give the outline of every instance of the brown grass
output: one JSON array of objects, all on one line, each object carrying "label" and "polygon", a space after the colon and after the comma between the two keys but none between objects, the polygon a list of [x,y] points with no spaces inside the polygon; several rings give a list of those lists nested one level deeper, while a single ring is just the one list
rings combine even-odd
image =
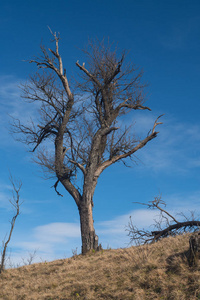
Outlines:
[{"label": "brown grass", "polygon": [[11,300],[31,299],[36,300],[44,299],[48,300],[57,299],[63,300],[84,299],[119,299],[123,300],[134,299],[138,300],[149,299],[187,300],[196,299],[200,299],[200,267],[190,268],[188,266],[186,257],[189,246],[189,235],[183,235],[172,238],[167,238],[155,244],[114,250],[105,250],[95,253],[90,253],[85,256],[77,256],[67,259],[59,260],[48,263],[40,263],[13,269],[6,270],[0,277],[0,299]]}]

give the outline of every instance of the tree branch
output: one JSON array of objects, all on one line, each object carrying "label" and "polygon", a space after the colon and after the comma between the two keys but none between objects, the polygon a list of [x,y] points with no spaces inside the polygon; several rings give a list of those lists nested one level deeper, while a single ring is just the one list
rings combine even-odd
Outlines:
[{"label": "tree branch", "polygon": [[70,180],[65,178],[61,178],[60,181],[69,193],[74,199],[76,203],[77,207],[80,207],[80,205],[82,197],[80,193],[76,187],[70,182]]},{"label": "tree branch", "polygon": [[132,202],[135,203],[143,205],[148,206],[148,208],[152,208],[152,209],[156,208],[162,212],[160,213],[164,213],[170,217],[175,223],[179,223],[169,212],[165,210],[160,206],[158,205],[160,204],[166,206],[166,204],[161,198],[161,196],[157,197],[155,197],[153,201],[149,201],[151,202],[147,204],[138,202]]},{"label": "tree branch", "polygon": [[157,125],[163,124],[163,122],[157,122],[159,118],[160,118],[165,114],[163,114],[159,116],[156,120],[153,127],[152,132],[153,134],[155,131],[155,129]]},{"label": "tree branch", "polygon": [[108,78],[105,82],[106,85],[109,85],[116,76],[120,73],[122,64],[125,56],[123,53],[121,60],[118,62],[116,69],[114,70],[113,74],[111,74],[110,78]]},{"label": "tree branch", "polygon": [[81,70],[90,78],[92,79],[92,81],[96,83],[99,88],[101,88],[101,84],[100,83],[95,76],[94,76],[84,67],[84,63],[82,66],[79,64],[79,61],[77,61],[76,64],[80,69]]},{"label": "tree branch", "polygon": [[86,174],[86,170],[85,170],[84,166],[77,162],[72,160],[69,160],[69,162],[70,162],[77,166],[83,173],[84,176]]},{"label": "tree branch", "polygon": [[19,203],[20,199],[20,197],[19,193],[22,186],[22,183],[20,182],[16,184],[11,174],[10,175],[10,181],[13,187],[13,200],[10,200],[11,205],[15,208],[16,212],[12,219],[11,224],[11,226],[9,234],[7,241],[3,244],[3,249],[1,258],[0,271],[0,275],[4,269],[5,259],[6,255],[7,247],[11,239],[12,234],[14,229],[15,223],[16,220],[20,212],[19,211],[20,206],[21,204]]},{"label": "tree branch", "polygon": [[58,179],[52,187],[54,187],[55,191],[56,191],[57,195],[63,197],[63,195],[58,192],[57,187],[60,180]]},{"label": "tree branch", "polygon": [[151,109],[149,107],[145,106],[142,105],[137,103],[137,104],[126,103],[132,99],[131,97],[130,97],[120,104],[118,106],[115,110],[117,112],[122,108],[129,108],[135,110],[147,110],[151,111]]},{"label": "tree branch", "polygon": [[[131,239],[131,242],[136,241],[136,242],[149,243],[156,242],[162,238],[172,235],[180,234],[183,231],[190,230],[188,229],[193,228],[194,231],[199,229],[200,223],[200,221],[192,219],[193,220],[189,220],[184,216],[186,220],[186,221],[181,222],[177,221],[175,217],[166,210],[161,207],[160,204],[166,206],[165,202],[163,201],[162,200],[160,195],[159,197],[155,197],[155,199],[147,204],[138,202],[133,202],[143,205],[148,206],[148,208],[153,209],[158,209],[161,213],[161,217],[159,221],[155,221],[155,227],[159,228],[158,229],[158,230],[151,231],[143,229],[141,230],[134,226],[130,216],[130,222],[129,222],[127,231],[129,232],[128,235]],[[166,228],[165,226],[164,230],[161,226],[163,222],[164,219],[165,224]],[[169,224],[171,223],[168,217],[176,223],[174,224]]]},{"label": "tree branch", "polygon": [[49,68],[51,69],[58,75],[62,82],[64,88],[69,98],[69,100],[73,100],[73,95],[70,89],[68,81],[66,76],[66,72],[63,72],[63,64],[62,59],[59,53],[58,48],[59,38],[56,34],[56,32],[54,33],[52,32],[50,28],[49,29],[54,38],[56,45],[56,52],[51,49],[49,49],[49,50],[58,61],[58,69],[54,63],[54,59],[51,59],[48,55],[46,51],[43,47],[41,47],[44,57],[43,59],[30,60],[29,62],[32,63],[37,63],[35,64],[39,67],[37,68]]},{"label": "tree branch", "polygon": [[182,228],[193,227],[200,227],[200,221],[196,220],[191,220],[193,221],[179,222],[175,224],[171,225],[168,227],[162,230],[157,231],[153,231],[151,232],[152,236],[152,242],[157,241],[161,238],[166,237],[172,234],[174,230],[176,231]]},{"label": "tree branch", "polygon": [[140,149],[144,147],[149,141],[153,139],[157,136],[158,132],[155,132],[155,127],[161,123],[156,123],[157,119],[156,120],[153,127],[152,132],[151,134],[146,137],[146,138],[139,142],[139,144],[132,149],[126,153],[119,155],[114,156],[110,159],[102,163],[98,168],[95,173],[95,176],[98,177],[103,171],[104,170],[111,165],[120,160],[130,156]]}]

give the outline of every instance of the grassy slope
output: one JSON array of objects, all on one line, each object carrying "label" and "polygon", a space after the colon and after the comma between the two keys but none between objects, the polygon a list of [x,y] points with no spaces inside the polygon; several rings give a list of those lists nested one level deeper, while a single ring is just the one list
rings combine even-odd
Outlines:
[{"label": "grassy slope", "polygon": [[200,267],[189,268],[184,254],[187,250],[189,245],[189,236],[185,235],[174,238],[170,237],[155,244],[124,249],[110,250],[106,250],[96,253],[91,253],[85,256],[80,255],[69,259],[58,260],[48,263],[41,263],[14,269],[7,270],[0,276],[0,299],[18,300],[23,299],[60,299],[64,300],[83,299],[119,299],[123,300],[134,299],[172,299],[176,300],[181,299],[200,299]]}]

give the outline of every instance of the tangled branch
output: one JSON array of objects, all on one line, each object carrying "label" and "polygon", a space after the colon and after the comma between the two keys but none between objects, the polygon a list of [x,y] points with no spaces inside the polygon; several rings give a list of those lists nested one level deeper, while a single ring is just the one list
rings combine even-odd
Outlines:
[{"label": "tangled branch", "polygon": [[[159,210],[160,214],[160,220],[155,222],[154,226],[158,229],[153,231],[142,229],[138,229],[133,223],[131,217],[127,227],[126,231],[128,231],[128,235],[131,243],[135,242],[144,244],[156,242],[161,239],[170,236],[174,236],[182,233],[183,232],[194,231],[198,231],[200,227],[200,220],[195,220],[193,214],[190,221],[184,214],[180,214],[185,217],[185,221],[180,222],[171,214],[165,209],[162,207],[166,207],[166,203],[161,199],[161,196],[159,196],[154,198],[154,200],[149,202],[148,204],[139,202],[133,202],[146,206],[150,209],[155,209]],[[163,221],[165,225],[163,229],[163,227]]]}]

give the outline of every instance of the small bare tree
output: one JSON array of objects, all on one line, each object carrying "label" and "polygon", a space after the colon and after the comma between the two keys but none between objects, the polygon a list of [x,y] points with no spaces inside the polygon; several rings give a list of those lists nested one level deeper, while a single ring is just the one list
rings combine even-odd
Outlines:
[{"label": "small bare tree", "polygon": [[155,222],[154,227],[158,230],[151,231],[144,229],[139,229],[132,223],[131,217],[127,228],[128,234],[131,243],[135,242],[144,244],[149,243],[156,242],[161,239],[168,236],[174,236],[180,234],[184,232],[194,231],[199,231],[200,225],[200,221],[194,219],[194,213],[191,213],[190,219],[186,217],[183,213],[179,213],[179,216],[181,216],[186,220],[181,222],[179,221],[171,214],[165,209],[166,204],[161,198],[160,196],[154,198],[154,200],[148,203],[134,202],[146,206],[150,209],[157,209],[160,213],[160,217],[158,220],[154,220]]},{"label": "small bare tree", "polygon": [[1,259],[0,270],[0,275],[4,269],[6,254],[7,249],[9,242],[10,242],[13,231],[14,230],[15,222],[20,212],[19,210],[20,208],[20,195],[19,195],[22,184],[21,182],[15,182],[11,174],[10,177],[10,181],[13,187],[13,198],[9,200],[15,211],[15,215],[13,217],[11,221],[11,226],[9,234],[7,239],[6,242],[3,242]]},{"label": "small bare tree", "polygon": [[[140,140],[135,137],[130,128],[123,125],[123,116],[135,110],[150,110],[150,108],[144,105],[144,86],[141,82],[142,74],[138,69],[130,65],[125,65],[125,52],[118,58],[117,53],[110,45],[105,46],[104,42],[89,43],[88,50],[84,51],[86,58],[86,63],[81,64],[77,60],[76,65],[82,75],[76,84],[70,86],[59,50],[59,35],[52,33],[55,44],[55,50],[50,49],[46,50],[43,46],[41,47],[42,55],[29,62],[36,64],[39,70],[35,75],[30,77],[30,81],[23,86],[23,98],[30,102],[40,102],[40,113],[41,117],[39,123],[31,121],[28,125],[23,124],[18,120],[14,120],[13,131],[21,134],[21,140],[32,147],[33,152],[37,150],[37,162],[49,172],[57,177],[54,187],[58,195],[61,195],[57,188],[59,181],[73,198],[79,211],[80,217],[82,244],[82,254],[92,249],[98,249],[98,237],[95,232],[93,221],[93,197],[98,178],[105,169],[117,162],[121,161],[126,165],[125,159],[130,158],[140,149],[157,136],[156,126],[161,123],[156,120],[146,137]],[[47,140],[53,142],[54,148],[52,154],[47,148],[40,148]],[[82,184],[79,178],[79,174],[82,174]]]},{"label": "small bare tree", "polygon": [[28,257],[26,258],[22,258],[22,262],[24,266],[27,265],[31,265],[33,262],[37,254],[37,250],[36,248],[33,252],[29,252],[28,255]]}]

